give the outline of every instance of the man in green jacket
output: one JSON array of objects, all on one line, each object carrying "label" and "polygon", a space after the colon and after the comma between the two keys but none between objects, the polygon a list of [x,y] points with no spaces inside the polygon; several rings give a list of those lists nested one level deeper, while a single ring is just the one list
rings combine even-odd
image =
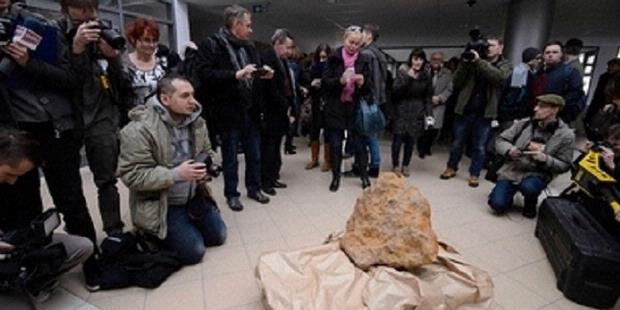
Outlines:
[{"label": "man in green jacket", "polygon": [[195,264],[201,261],[206,247],[220,245],[225,242],[227,229],[205,183],[209,176],[204,162],[193,161],[200,154],[212,155],[205,122],[200,116],[202,107],[194,98],[194,89],[188,80],[178,74],[171,74],[158,82],[157,93],[146,105],[134,108],[129,115],[131,121],[121,132],[121,149],[119,161],[119,170],[122,181],[130,190],[130,207],[133,224],[137,229],[162,239],[165,245],[178,253],[182,262],[186,264]]},{"label": "man in green jacket", "polygon": [[487,41],[489,46],[486,57],[481,57],[475,50],[471,50],[474,56],[470,62],[463,58],[453,77],[453,87],[460,91],[455,109],[456,118],[453,131],[454,139],[446,169],[441,175],[440,179],[449,179],[455,177],[463,151],[464,145],[470,141],[473,143],[472,150],[472,158],[469,170],[470,175],[468,185],[475,188],[480,184],[478,179],[484,162],[485,152],[485,147],[491,131],[491,123],[497,116],[497,105],[505,79],[510,75],[512,67],[510,63],[502,57],[503,45],[503,39],[495,37],[489,37]]}]

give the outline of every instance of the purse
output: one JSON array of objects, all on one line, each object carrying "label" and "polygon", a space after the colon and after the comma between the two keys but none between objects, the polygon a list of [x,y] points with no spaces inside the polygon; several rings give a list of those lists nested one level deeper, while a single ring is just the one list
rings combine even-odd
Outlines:
[{"label": "purse", "polygon": [[368,103],[368,101],[364,99],[360,99],[360,106],[356,118],[355,122],[356,128],[359,133],[363,135],[370,135],[375,134],[381,132],[385,128],[386,122],[385,117],[379,107],[377,103]]},{"label": "purse", "polygon": [[219,209],[215,201],[212,197],[210,191],[206,185],[206,183],[197,183],[196,191],[194,197],[188,202],[187,209],[188,215],[191,220],[196,222],[201,220],[205,218],[209,213],[214,211],[219,213]]}]

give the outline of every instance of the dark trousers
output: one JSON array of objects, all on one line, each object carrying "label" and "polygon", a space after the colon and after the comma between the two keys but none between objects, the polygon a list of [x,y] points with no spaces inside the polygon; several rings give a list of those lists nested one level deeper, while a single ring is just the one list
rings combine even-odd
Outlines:
[{"label": "dark trousers", "polygon": [[[368,151],[364,142],[366,138],[353,131],[349,131],[350,134],[347,138],[347,143],[355,155],[355,163],[357,163],[361,177],[367,177],[368,159]],[[332,129],[326,131],[331,150],[332,172],[334,177],[339,177],[341,168],[342,156],[342,149],[344,137],[344,130],[331,130]]]},{"label": "dark trousers", "polygon": [[248,193],[253,193],[260,190],[260,175],[261,171],[260,146],[260,134],[257,126],[248,119],[240,128],[226,129],[221,133],[222,141],[223,173],[225,186],[224,187],[224,195],[228,198],[241,196],[237,190],[238,184],[238,166],[237,149],[240,141],[244,152],[246,165],[245,176],[245,183]]},{"label": "dark trousers", "polygon": [[215,205],[205,205],[208,210],[204,218],[197,220],[193,220],[188,216],[187,206],[174,206],[170,205],[166,216],[168,226],[167,235],[164,241],[167,247],[175,251],[178,255],[183,264],[190,265],[198,263],[202,260],[207,247],[221,245],[225,243],[227,236],[227,227],[221,216],[219,211]]},{"label": "dark trousers", "polygon": [[416,138],[406,133],[402,134],[394,134],[391,148],[392,154],[392,163],[393,167],[399,167],[399,162],[401,146],[402,146],[404,142],[404,151],[402,165],[405,166],[409,166],[411,159]]},{"label": "dark trousers", "polygon": [[117,179],[115,175],[117,168],[119,149],[119,143],[117,133],[117,126],[110,120],[104,120],[91,125],[84,131],[84,143],[89,166],[93,174],[94,182],[98,190],[98,197],[99,211],[103,222],[104,230],[108,235],[112,234],[121,233],[124,225],[121,220],[120,207],[120,200],[118,190],[116,185]]},{"label": "dark trousers", "polygon": [[[93,223],[88,211],[82,188],[81,177],[79,170],[80,166],[80,138],[75,131],[71,130],[60,133],[55,130],[51,123],[25,123],[19,124],[19,128],[30,133],[34,139],[40,143],[40,150],[43,160],[41,167],[43,171],[47,185],[55,206],[62,215],[68,233],[85,237],[96,243],[96,236]],[[40,179],[37,168],[20,177],[13,186],[2,186],[0,190],[0,205],[7,209],[2,211],[2,216],[7,216],[6,210],[10,211],[9,217],[16,221],[9,225],[15,228],[27,226],[34,216],[40,213],[43,208],[40,189]]]},{"label": "dark trousers", "polygon": [[498,180],[488,199],[488,203],[491,208],[498,212],[504,212],[512,206],[513,198],[517,191],[519,191],[523,194],[525,206],[527,208],[536,208],[538,197],[542,191],[546,188],[547,184],[543,177],[537,176],[530,176],[523,179],[520,183],[516,184],[507,180]]},{"label": "dark trousers", "polygon": [[261,181],[263,186],[270,187],[274,181],[279,180],[279,173],[282,165],[281,148],[283,135],[275,135],[267,133],[261,135]]},{"label": "dark trousers", "polygon": [[491,130],[491,120],[478,115],[468,114],[470,115],[457,116],[454,126],[454,138],[448,162],[447,167],[457,170],[465,145],[471,138],[472,144],[472,157],[469,170],[470,176],[479,177],[485,158],[486,146]]}]

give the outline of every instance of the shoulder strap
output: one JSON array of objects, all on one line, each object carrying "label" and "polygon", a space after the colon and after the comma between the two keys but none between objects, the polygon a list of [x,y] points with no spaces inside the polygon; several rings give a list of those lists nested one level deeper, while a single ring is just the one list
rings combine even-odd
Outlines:
[{"label": "shoulder strap", "polygon": [[520,137],[525,129],[531,124],[532,124],[532,121],[530,120],[526,120],[523,125],[519,131],[518,132],[513,141],[513,143],[517,143],[516,142]]}]

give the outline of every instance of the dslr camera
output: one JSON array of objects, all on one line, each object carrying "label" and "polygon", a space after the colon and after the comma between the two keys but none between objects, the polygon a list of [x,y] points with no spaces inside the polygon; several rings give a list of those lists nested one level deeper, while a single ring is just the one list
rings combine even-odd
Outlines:
[{"label": "dslr camera", "polygon": [[465,50],[462,54],[461,57],[464,62],[470,62],[475,59],[475,55],[472,51],[476,51],[479,55],[481,59],[486,59],[488,54],[489,45],[487,40],[485,36],[481,33],[479,29],[475,28],[475,29],[470,30],[469,34],[470,40],[465,46]]},{"label": "dslr camera", "polygon": [[195,162],[201,162],[205,164],[208,175],[214,177],[218,177],[223,170],[221,166],[217,164],[214,163],[212,158],[209,154],[202,152],[200,153],[199,153],[195,159]]},{"label": "dslr camera", "polygon": [[125,48],[126,41],[118,31],[112,27],[112,21],[99,19],[95,21],[99,24],[92,28],[101,29],[100,35],[101,39],[105,41],[109,45],[113,48],[117,50],[121,50]]}]

